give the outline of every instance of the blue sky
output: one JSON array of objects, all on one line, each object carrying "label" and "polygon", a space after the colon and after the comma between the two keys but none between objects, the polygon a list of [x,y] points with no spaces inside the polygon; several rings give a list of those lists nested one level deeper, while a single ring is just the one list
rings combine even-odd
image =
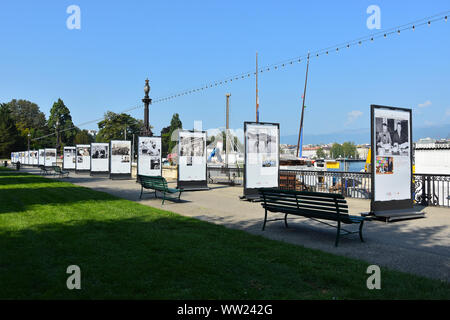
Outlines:
[{"label": "blue sky", "polygon": [[[36,102],[47,115],[54,101],[61,97],[71,111],[75,124],[99,118],[107,110],[118,112],[142,104],[144,79],[148,76],[151,86],[150,96],[155,99],[254,69],[257,50],[261,67],[318,49],[373,33],[366,25],[368,5],[376,4],[381,8],[381,28],[386,29],[450,9],[449,1],[308,1],[89,1],[73,0],[68,1],[1,1],[0,6],[0,102],[21,98]],[[317,134],[369,127],[370,103],[414,108],[414,125],[420,127],[450,124],[450,40],[450,22],[440,22],[411,31],[311,60],[304,134]],[[185,128],[192,128],[195,120],[202,120],[204,129],[222,127],[225,122],[225,93],[231,92],[231,128],[243,128],[243,122],[255,119],[255,78],[251,78],[151,106],[149,120],[157,133],[168,124],[173,113],[179,112]],[[298,132],[301,100],[306,64],[302,63],[259,75],[260,105],[260,121],[280,123],[281,135],[292,135]],[[81,8],[81,30],[70,30],[66,27],[67,7],[74,4]],[[129,113],[136,117],[143,118],[143,108]],[[83,128],[97,129],[96,123]]]}]

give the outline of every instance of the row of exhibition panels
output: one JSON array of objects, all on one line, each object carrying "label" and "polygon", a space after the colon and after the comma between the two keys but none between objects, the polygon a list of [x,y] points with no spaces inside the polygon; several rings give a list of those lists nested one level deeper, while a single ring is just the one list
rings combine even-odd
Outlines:
[{"label": "row of exhibition panels", "polygon": [[[279,171],[279,123],[264,123],[244,122],[245,148],[246,148],[245,159],[244,189],[256,194],[259,187],[277,187]],[[87,172],[92,175],[99,174],[109,174],[111,178],[118,176],[131,179],[132,153],[132,145],[130,140],[113,140],[107,143],[78,144],[74,146],[65,146],[63,152],[63,170],[73,170],[77,172]],[[180,130],[178,134],[178,170],[177,175],[178,187],[190,190],[207,188],[207,138],[206,131]],[[137,175],[162,176],[162,165],[161,150],[162,142],[161,137],[138,137],[137,158]],[[46,148],[44,149],[16,152],[11,153],[11,161],[34,166],[41,165],[49,167],[57,164],[57,148]]]}]

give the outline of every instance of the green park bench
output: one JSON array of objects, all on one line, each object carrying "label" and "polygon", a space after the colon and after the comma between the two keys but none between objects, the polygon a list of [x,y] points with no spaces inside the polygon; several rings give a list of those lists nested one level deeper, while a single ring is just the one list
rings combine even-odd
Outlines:
[{"label": "green park bench", "polygon": [[[162,205],[166,199],[176,199],[180,200],[181,193],[182,193],[184,189],[168,188],[167,182],[165,178],[161,176],[154,176],[138,175],[138,181],[141,185],[141,190],[140,199],[142,199],[144,189],[149,189],[154,190],[155,197],[157,198],[157,190],[163,194],[162,199]],[[178,193],[178,197],[167,197],[168,194],[175,194]]]},{"label": "green park bench", "polygon": [[68,177],[69,173],[70,172],[62,170],[59,166],[55,165],[53,166],[52,167],[52,168],[54,172],[53,174],[56,176],[59,176],[61,178]]},{"label": "green park bench", "polygon": [[39,165],[38,167],[40,170],[40,175],[49,175],[51,172],[43,165]]},{"label": "green park bench", "polygon": [[[344,197],[340,194],[299,191],[283,190],[271,188],[263,188],[259,190],[262,200],[262,206],[265,210],[265,216],[262,230],[265,229],[266,222],[279,220],[283,220],[288,228],[287,219],[288,214],[305,217],[338,229],[334,246],[338,246],[340,234],[345,235],[359,233],[360,241],[364,242],[362,231],[364,221],[369,219],[365,217],[349,215],[347,202]],[[359,224],[359,231],[353,232],[346,230],[340,226],[343,224]],[[286,214],[283,218],[267,220],[267,216],[268,212],[277,212]],[[337,226],[321,221],[321,220],[337,221]],[[345,232],[341,234],[341,228]]]}]

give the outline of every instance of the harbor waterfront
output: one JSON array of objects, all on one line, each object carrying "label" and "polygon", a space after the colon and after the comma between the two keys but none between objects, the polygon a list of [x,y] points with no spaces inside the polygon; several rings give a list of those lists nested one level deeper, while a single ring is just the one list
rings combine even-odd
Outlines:
[{"label": "harbor waterfront", "polygon": [[[366,172],[336,171],[301,170],[295,169],[281,169],[279,175],[279,182],[280,188],[291,190],[305,190],[319,192],[341,193],[346,197],[352,198],[371,199],[371,174]],[[450,174],[425,174],[415,173],[413,176],[413,194],[415,203],[423,205],[450,207]],[[234,168],[214,167],[208,166],[208,178],[210,183],[243,184],[244,169],[235,167]]]}]

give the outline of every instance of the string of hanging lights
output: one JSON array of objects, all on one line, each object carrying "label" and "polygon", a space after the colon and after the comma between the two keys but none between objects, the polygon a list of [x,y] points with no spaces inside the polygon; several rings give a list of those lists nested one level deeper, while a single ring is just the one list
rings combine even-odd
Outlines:
[{"label": "string of hanging lights", "polygon": [[[370,35],[347,41],[325,48],[309,52],[307,54],[262,67],[255,70],[237,74],[220,80],[212,81],[205,85],[181,91],[177,93],[159,98],[153,99],[152,104],[165,102],[191,94],[201,92],[205,90],[229,84],[255,76],[257,72],[260,73],[268,72],[282,69],[304,61],[309,58],[318,58],[324,55],[329,55],[331,51],[337,53],[345,49],[360,46],[367,42],[373,42],[377,39],[386,38],[396,33],[399,35],[404,31],[414,31],[418,28],[424,26],[429,26],[433,23],[442,21],[447,22],[450,10],[440,13],[405,24],[382,31],[377,32]],[[72,127],[57,131],[64,132],[79,127],[98,122],[105,118],[101,118],[86,122]],[[140,105],[122,111],[121,113],[133,111],[144,107],[144,105]],[[32,141],[41,139],[57,134],[54,133],[31,139]]]}]

